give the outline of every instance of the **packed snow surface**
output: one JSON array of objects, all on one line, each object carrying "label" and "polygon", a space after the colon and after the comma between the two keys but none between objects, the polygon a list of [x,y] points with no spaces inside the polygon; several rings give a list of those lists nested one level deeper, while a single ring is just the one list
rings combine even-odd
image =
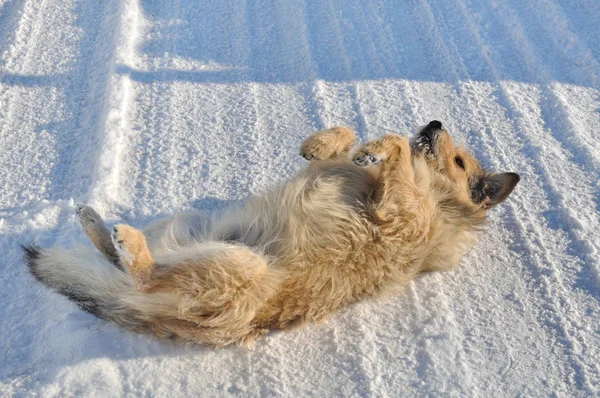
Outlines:
[{"label": "packed snow surface", "polygon": [[[597,396],[600,383],[600,31],[599,0],[444,0],[215,1],[172,0],[0,0],[0,396],[390,396]],[[408,133],[437,118],[490,169],[520,172],[521,182],[509,200],[491,212],[489,229],[455,272],[421,275],[397,298],[359,303],[339,312],[324,323],[264,336],[252,349],[183,345],[130,333],[95,318],[35,282],[22,264],[19,244],[35,242],[41,246],[87,244],[75,218],[76,203],[91,203],[111,224],[123,221],[139,227],[163,214],[192,208],[212,211],[238,201],[295,174],[306,163],[297,153],[302,138],[319,129],[340,124],[354,128],[362,141],[390,132]]]}]

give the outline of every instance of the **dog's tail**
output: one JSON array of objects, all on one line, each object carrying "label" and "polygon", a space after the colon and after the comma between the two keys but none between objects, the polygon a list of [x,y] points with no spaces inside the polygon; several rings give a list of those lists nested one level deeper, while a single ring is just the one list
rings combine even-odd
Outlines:
[{"label": "dog's tail", "polygon": [[127,273],[115,267],[101,255],[82,248],[74,251],[68,251],[57,248],[41,249],[36,246],[23,246],[24,260],[31,274],[43,284],[66,297],[84,310],[102,319],[113,321],[131,331],[170,338],[175,336],[171,328],[166,327],[167,320],[175,316],[177,305],[173,294],[166,293],[144,294],[137,291],[134,287],[132,279]]}]

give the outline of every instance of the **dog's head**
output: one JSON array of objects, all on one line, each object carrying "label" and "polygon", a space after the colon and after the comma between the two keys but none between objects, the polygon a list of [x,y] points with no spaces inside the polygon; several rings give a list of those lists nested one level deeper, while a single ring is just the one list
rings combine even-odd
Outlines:
[{"label": "dog's head", "polygon": [[[440,121],[434,120],[421,129],[411,140],[411,149],[416,177],[426,178],[430,189],[434,189],[443,192],[452,191],[455,201],[468,202],[479,209],[486,210],[504,201],[513,190],[520,179],[519,175],[511,172],[503,173],[491,173],[485,172],[478,162],[468,153],[463,149],[453,144],[450,136]],[[423,168],[427,169],[425,174]]]}]

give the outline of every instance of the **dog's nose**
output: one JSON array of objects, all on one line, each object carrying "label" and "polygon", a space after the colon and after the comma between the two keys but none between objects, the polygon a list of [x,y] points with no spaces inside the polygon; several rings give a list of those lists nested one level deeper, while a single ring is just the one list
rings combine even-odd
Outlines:
[{"label": "dog's nose", "polygon": [[434,120],[429,122],[428,127],[432,129],[443,129],[442,124],[441,122],[437,120]]}]

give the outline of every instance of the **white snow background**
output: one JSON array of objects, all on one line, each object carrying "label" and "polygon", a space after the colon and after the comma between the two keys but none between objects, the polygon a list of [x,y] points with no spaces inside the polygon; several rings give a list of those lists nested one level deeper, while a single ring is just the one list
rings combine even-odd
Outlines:
[{"label": "white snow background", "polygon": [[[600,0],[337,0],[175,1],[141,0],[0,0],[0,396],[363,396],[386,397],[411,396],[598,396],[600,381],[600,139]],[[22,264],[19,244],[35,242],[43,246],[87,244],[74,216],[76,202],[93,204],[111,225],[122,220],[138,227],[163,214],[192,208],[212,210],[247,197],[296,173],[306,162],[297,155],[300,141],[313,131],[336,125],[351,126],[364,141],[392,131],[408,134],[434,118],[438,119],[490,169],[520,172],[523,179],[509,200],[491,213],[489,230],[456,271],[420,276],[398,298],[358,304],[337,313],[326,322],[264,336],[253,349],[183,345],[130,333],[97,319],[35,282]]]}]

